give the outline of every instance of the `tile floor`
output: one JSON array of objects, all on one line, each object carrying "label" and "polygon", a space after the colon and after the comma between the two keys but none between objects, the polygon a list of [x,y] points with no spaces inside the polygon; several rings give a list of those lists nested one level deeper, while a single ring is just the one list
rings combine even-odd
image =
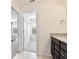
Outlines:
[{"label": "tile floor", "polygon": [[53,59],[52,56],[47,56],[37,55],[37,59]]},{"label": "tile floor", "polygon": [[30,52],[28,52],[24,51],[23,53],[19,53],[12,59],[52,59],[52,56],[44,56],[36,55],[36,53]]},{"label": "tile floor", "polygon": [[24,50],[27,51],[36,52],[36,41],[29,41],[29,43],[27,45]]}]

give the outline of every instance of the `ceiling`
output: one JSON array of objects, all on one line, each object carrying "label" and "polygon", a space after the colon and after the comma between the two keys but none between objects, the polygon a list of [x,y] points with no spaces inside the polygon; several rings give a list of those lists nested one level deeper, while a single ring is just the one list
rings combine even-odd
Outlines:
[{"label": "ceiling", "polygon": [[36,0],[33,2],[29,2],[33,0],[13,0],[22,7],[26,6],[28,4],[35,4],[39,2],[40,3],[45,1],[47,0]]},{"label": "ceiling", "polygon": [[[36,0],[33,2],[29,2],[32,0],[12,0],[12,2],[16,2],[16,4],[18,4],[21,10],[22,8],[23,10],[23,6],[24,8],[27,7],[27,9],[32,8],[39,4],[44,2],[48,2],[51,1],[53,6],[54,3],[57,3],[58,5],[59,7],[59,5],[66,6],[66,1],[68,0]],[[29,6],[31,7],[28,7]]]}]

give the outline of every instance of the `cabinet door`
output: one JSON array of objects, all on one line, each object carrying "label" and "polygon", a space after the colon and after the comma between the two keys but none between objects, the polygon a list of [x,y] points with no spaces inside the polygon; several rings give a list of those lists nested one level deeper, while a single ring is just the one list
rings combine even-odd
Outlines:
[{"label": "cabinet door", "polygon": [[59,45],[55,44],[55,48],[59,53]]},{"label": "cabinet door", "polygon": [[54,55],[54,59],[59,59],[58,56]]},{"label": "cabinet door", "polygon": [[59,58],[59,52],[57,50],[53,50],[55,51],[55,55]]},{"label": "cabinet door", "polygon": [[62,42],[61,41],[60,52],[61,57],[59,58],[61,58],[67,59],[67,44]]},{"label": "cabinet door", "polygon": [[61,55],[60,54],[60,59],[67,59],[65,58]]},{"label": "cabinet door", "polygon": [[60,53],[64,55],[66,58],[67,54],[63,49],[62,49],[60,49]]},{"label": "cabinet door", "polygon": [[67,53],[61,49],[60,52],[61,59],[62,58],[67,59]]},{"label": "cabinet door", "polygon": [[61,43],[61,48],[65,50],[67,53],[67,44],[66,44],[62,42]]}]

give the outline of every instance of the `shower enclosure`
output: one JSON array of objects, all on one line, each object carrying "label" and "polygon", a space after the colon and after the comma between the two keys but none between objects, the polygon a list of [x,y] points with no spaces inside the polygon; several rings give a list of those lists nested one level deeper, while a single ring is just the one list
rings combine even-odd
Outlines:
[{"label": "shower enclosure", "polygon": [[19,47],[18,42],[18,12],[13,8],[11,8],[11,47],[12,53],[11,51],[12,55],[12,59],[18,52],[18,45]]},{"label": "shower enclosure", "polygon": [[[22,14],[23,13],[19,13],[13,8],[11,8],[11,45],[12,59],[16,59],[18,56],[18,59],[22,56],[22,59],[25,58],[25,59],[28,58],[32,59],[36,59],[36,39],[37,41],[36,36],[36,12],[30,12]],[[30,55],[34,57],[27,56]],[[21,55],[22,54],[24,55]]]}]

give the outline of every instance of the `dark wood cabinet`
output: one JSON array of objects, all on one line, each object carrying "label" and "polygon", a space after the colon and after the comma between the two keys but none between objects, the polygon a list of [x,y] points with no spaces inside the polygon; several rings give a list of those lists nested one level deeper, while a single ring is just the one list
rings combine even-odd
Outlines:
[{"label": "dark wood cabinet", "polygon": [[59,53],[59,45],[56,45],[55,43],[55,48]]},{"label": "dark wood cabinet", "polygon": [[61,43],[61,48],[66,51],[67,51],[67,44],[66,44],[62,42]]},{"label": "dark wood cabinet", "polygon": [[53,37],[51,37],[51,53],[54,59],[67,59],[67,44]]}]

